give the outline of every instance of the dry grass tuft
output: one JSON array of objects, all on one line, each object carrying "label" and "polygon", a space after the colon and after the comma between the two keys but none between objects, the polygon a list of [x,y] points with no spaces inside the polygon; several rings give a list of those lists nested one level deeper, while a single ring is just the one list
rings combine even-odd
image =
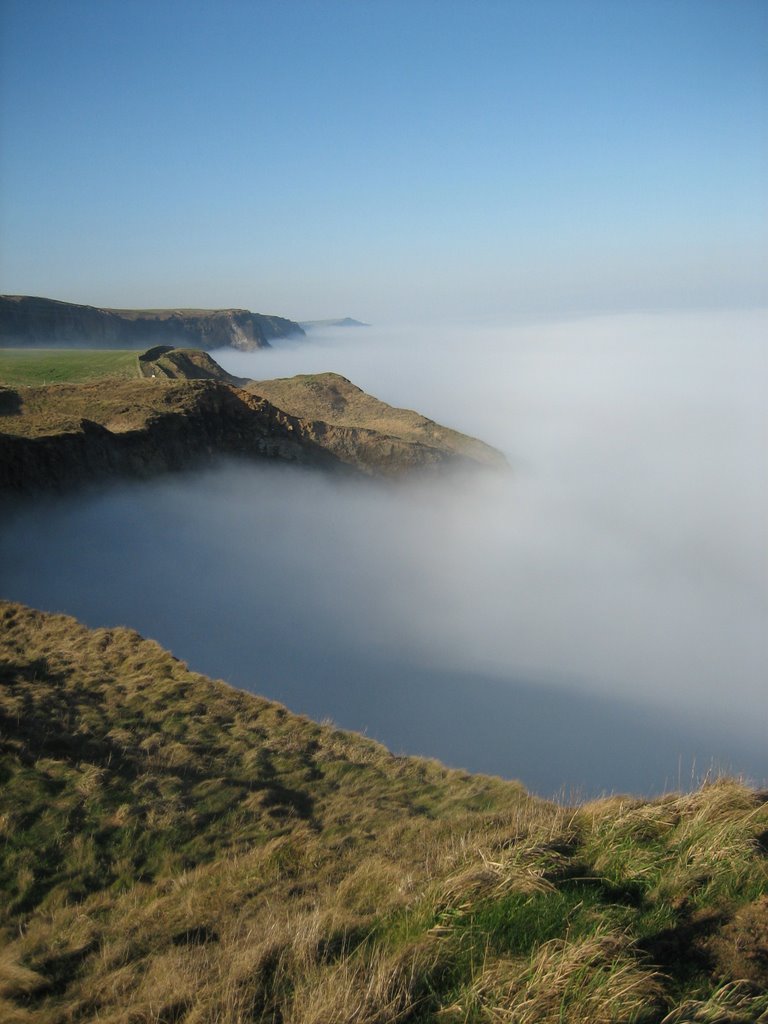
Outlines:
[{"label": "dry grass tuft", "polygon": [[768,994],[758,991],[747,983],[738,981],[721,986],[707,999],[695,1000],[687,1000],[664,1017],[660,1024],[768,1024]]},{"label": "dry grass tuft", "polygon": [[21,963],[22,954],[17,945],[10,944],[0,949],[0,997],[6,998],[21,995],[25,995],[45,985],[45,979],[38,973]]},{"label": "dry grass tuft", "polygon": [[329,968],[320,967],[309,971],[299,980],[285,1018],[286,1024],[394,1024],[413,1014],[424,1002],[428,993],[428,980],[439,964],[438,949],[433,945],[425,944],[392,954],[379,949],[367,950],[361,955],[342,958]]},{"label": "dry grass tuft", "polygon": [[576,942],[553,940],[540,947],[528,962],[501,960],[487,965],[473,984],[465,1002],[449,1009],[454,1016],[471,1008],[485,1021],[501,1024],[611,1024],[654,1020],[661,1004],[662,988],[659,978],[640,964],[627,936],[621,933],[604,933]]},{"label": "dry grass tuft", "polygon": [[565,859],[554,851],[522,844],[494,853],[486,849],[476,850],[477,862],[448,878],[442,887],[438,898],[439,904],[451,909],[464,909],[481,900],[499,900],[511,892],[526,893],[552,891],[555,887],[546,877],[562,869]]}]

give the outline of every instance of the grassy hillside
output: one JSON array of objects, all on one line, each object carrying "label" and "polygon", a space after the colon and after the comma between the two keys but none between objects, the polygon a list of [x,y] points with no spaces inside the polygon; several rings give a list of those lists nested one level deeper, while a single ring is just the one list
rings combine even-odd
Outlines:
[{"label": "grassy hillside", "polygon": [[0,349],[0,384],[16,387],[62,383],[83,383],[105,378],[136,378],[140,376],[137,351],[108,350],[20,349]]},{"label": "grassy hillside", "polygon": [[42,614],[7,602],[0,604],[0,921],[0,1020],[49,1024],[79,1021],[164,1022],[490,1022],[558,1024],[728,1022],[768,1021],[768,805],[765,796],[729,780],[650,802],[618,796],[572,809],[528,797],[519,785],[447,770],[434,762],[394,756],[372,741],[292,715],[282,707],[191,672],[156,644],[124,629],[88,631],[67,617]]}]

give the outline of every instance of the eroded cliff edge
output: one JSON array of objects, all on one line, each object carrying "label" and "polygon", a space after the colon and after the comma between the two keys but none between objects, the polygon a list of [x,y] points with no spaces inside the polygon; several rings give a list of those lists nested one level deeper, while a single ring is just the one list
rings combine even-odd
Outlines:
[{"label": "eroded cliff edge", "polygon": [[159,344],[209,349],[228,347],[247,351],[268,347],[271,339],[305,334],[300,324],[284,318],[256,313],[243,309],[222,309],[212,310],[178,309],[135,310],[101,308],[39,297],[2,295],[0,299],[0,346],[101,348],[128,348],[143,349]]}]

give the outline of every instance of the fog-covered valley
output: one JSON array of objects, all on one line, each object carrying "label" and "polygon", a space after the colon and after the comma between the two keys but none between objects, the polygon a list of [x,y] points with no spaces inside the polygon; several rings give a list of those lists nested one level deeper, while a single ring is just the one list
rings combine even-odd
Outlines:
[{"label": "fog-covered valley", "polygon": [[90,625],[129,625],[164,644],[196,669],[263,693],[313,717],[364,731],[399,751],[436,756],[450,764],[517,777],[538,792],[658,791],[694,782],[710,769],[743,772],[760,781],[768,779],[766,670],[768,666],[768,496],[765,315],[745,312],[623,315],[513,325],[337,329],[256,353],[215,352],[225,370],[257,379],[334,369],[385,401],[412,408],[497,446],[509,459],[510,473],[461,475],[396,484],[328,477],[277,465],[226,463],[218,469],[23,506],[5,521],[0,546],[3,595],[49,610],[70,611]]}]

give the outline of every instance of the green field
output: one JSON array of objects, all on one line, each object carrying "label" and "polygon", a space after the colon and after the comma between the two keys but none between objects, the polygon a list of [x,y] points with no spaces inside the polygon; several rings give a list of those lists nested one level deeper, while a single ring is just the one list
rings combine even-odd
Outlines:
[{"label": "green field", "polygon": [[28,349],[0,349],[0,383],[12,386],[32,386],[57,383],[82,383],[105,377],[138,378],[140,374],[137,350]]}]

